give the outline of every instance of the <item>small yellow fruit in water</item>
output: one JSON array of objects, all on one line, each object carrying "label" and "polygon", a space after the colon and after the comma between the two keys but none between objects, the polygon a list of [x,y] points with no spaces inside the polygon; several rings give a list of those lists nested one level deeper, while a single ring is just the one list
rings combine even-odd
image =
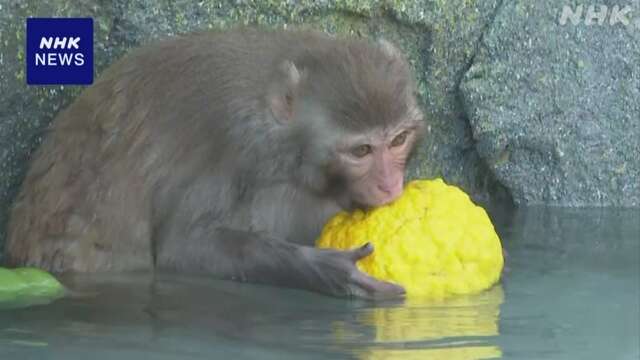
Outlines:
[{"label": "small yellow fruit in water", "polygon": [[392,203],[367,211],[357,210],[352,213],[340,212],[326,224],[316,245],[323,248],[351,249],[369,242],[376,246],[373,254],[357,263],[359,269],[379,279],[390,281],[404,286],[408,296],[439,298],[455,295],[475,293],[489,288],[499,280],[503,266],[503,259],[501,243],[485,210],[472,202],[468,195],[458,188],[445,184],[441,179],[431,180],[419,180],[409,183],[400,197]]}]

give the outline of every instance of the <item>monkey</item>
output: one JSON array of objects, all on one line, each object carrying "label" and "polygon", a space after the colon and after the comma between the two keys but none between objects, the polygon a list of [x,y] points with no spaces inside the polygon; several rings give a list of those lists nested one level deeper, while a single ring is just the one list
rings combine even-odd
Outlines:
[{"label": "monkey", "polygon": [[426,130],[410,65],[399,49],[388,41],[336,36],[309,30],[273,30],[242,28],[181,35],[138,48],[114,63],[54,119],[36,153],[11,210],[5,256],[7,264],[39,267],[56,273],[85,272],[165,271],[206,274],[214,278],[309,290],[336,297],[403,297],[404,289],[396,284],[380,281],[360,272],[354,264],[374,251],[370,244],[348,251],[314,248],[314,242],[326,221],[339,211],[379,206],[393,201],[403,190],[405,167]]}]

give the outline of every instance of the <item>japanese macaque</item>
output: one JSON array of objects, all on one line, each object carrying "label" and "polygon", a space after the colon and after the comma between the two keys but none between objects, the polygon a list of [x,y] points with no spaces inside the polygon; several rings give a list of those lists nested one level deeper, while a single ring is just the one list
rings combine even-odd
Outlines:
[{"label": "japanese macaque", "polygon": [[359,271],[354,263],[374,251],[370,245],[346,252],[312,247],[324,223],[340,209],[378,206],[392,201],[402,192],[405,166],[424,128],[410,67],[400,52],[388,42],[336,38],[317,32],[238,29],[226,32],[191,34],[138,49],[113,65],[52,122],[51,130],[37,151],[12,211],[6,247],[8,264],[36,266],[55,272],[90,272],[160,270],[209,274],[213,277],[305,289],[336,296],[352,296],[372,298],[401,296],[404,290],[397,285],[376,280]]}]

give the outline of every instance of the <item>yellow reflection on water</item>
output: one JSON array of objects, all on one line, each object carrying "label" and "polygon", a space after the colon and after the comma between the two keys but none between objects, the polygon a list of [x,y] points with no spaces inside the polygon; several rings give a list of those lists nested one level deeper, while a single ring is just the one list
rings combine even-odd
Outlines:
[{"label": "yellow reflection on water", "polygon": [[409,360],[425,359],[434,360],[454,360],[491,359],[500,358],[502,354],[498,346],[469,346],[467,347],[459,347],[416,349],[402,349],[398,350],[380,349],[366,351],[357,354],[359,359],[376,360],[384,359],[387,360],[394,360],[398,359]]},{"label": "yellow reflection on water", "polygon": [[339,343],[354,342],[371,344],[354,350],[357,357],[361,359],[474,359],[500,358],[502,354],[501,349],[496,345],[491,343],[491,337],[499,335],[499,322],[500,306],[504,300],[503,289],[498,285],[487,291],[476,295],[452,298],[436,302],[409,298],[402,306],[390,307],[378,307],[364,310],[356,319],[357,329],[350,328],[344,323],[336,324],[336,337]]}]

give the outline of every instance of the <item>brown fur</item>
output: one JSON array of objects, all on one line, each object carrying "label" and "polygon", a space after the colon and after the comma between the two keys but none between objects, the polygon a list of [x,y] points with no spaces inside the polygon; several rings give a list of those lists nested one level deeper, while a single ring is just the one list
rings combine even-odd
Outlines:
[{"label": "brown fur", "polygon": [[[11,215],[6,253],[9,264],[38,266],[53,271],[112,271],[150,269],[158,267],[202,269],[221,277],[251,278],[253,267],[238,269],[247,256],[259,256],[259,247],[248,253],[245,245],[230,248],[226,239],[241,238],[233,244],[249,243],[261,237],[257,234],[310,246],[325,220],[339,209],[337,182],[329,175],[337,137],[374,128],[396,127],[404,122],[419,135],[421,116],[413,96],[414,87],[407,63],[392,46],[373,46],[365,40],[335,39],[316,32],[282,32],[237,30],[229,32],[195,34],[169,40],[135,51],[111,67],[52,122],[51,131],[35,155]],[[264,251],[290,255],[289,251],[300,251],[274,240]],[[262,269],[285,260],[256,258]],[[253,233],[243,237],[234,229]],[[235,253],[245,257],[237,260],[230,259]]]}]

